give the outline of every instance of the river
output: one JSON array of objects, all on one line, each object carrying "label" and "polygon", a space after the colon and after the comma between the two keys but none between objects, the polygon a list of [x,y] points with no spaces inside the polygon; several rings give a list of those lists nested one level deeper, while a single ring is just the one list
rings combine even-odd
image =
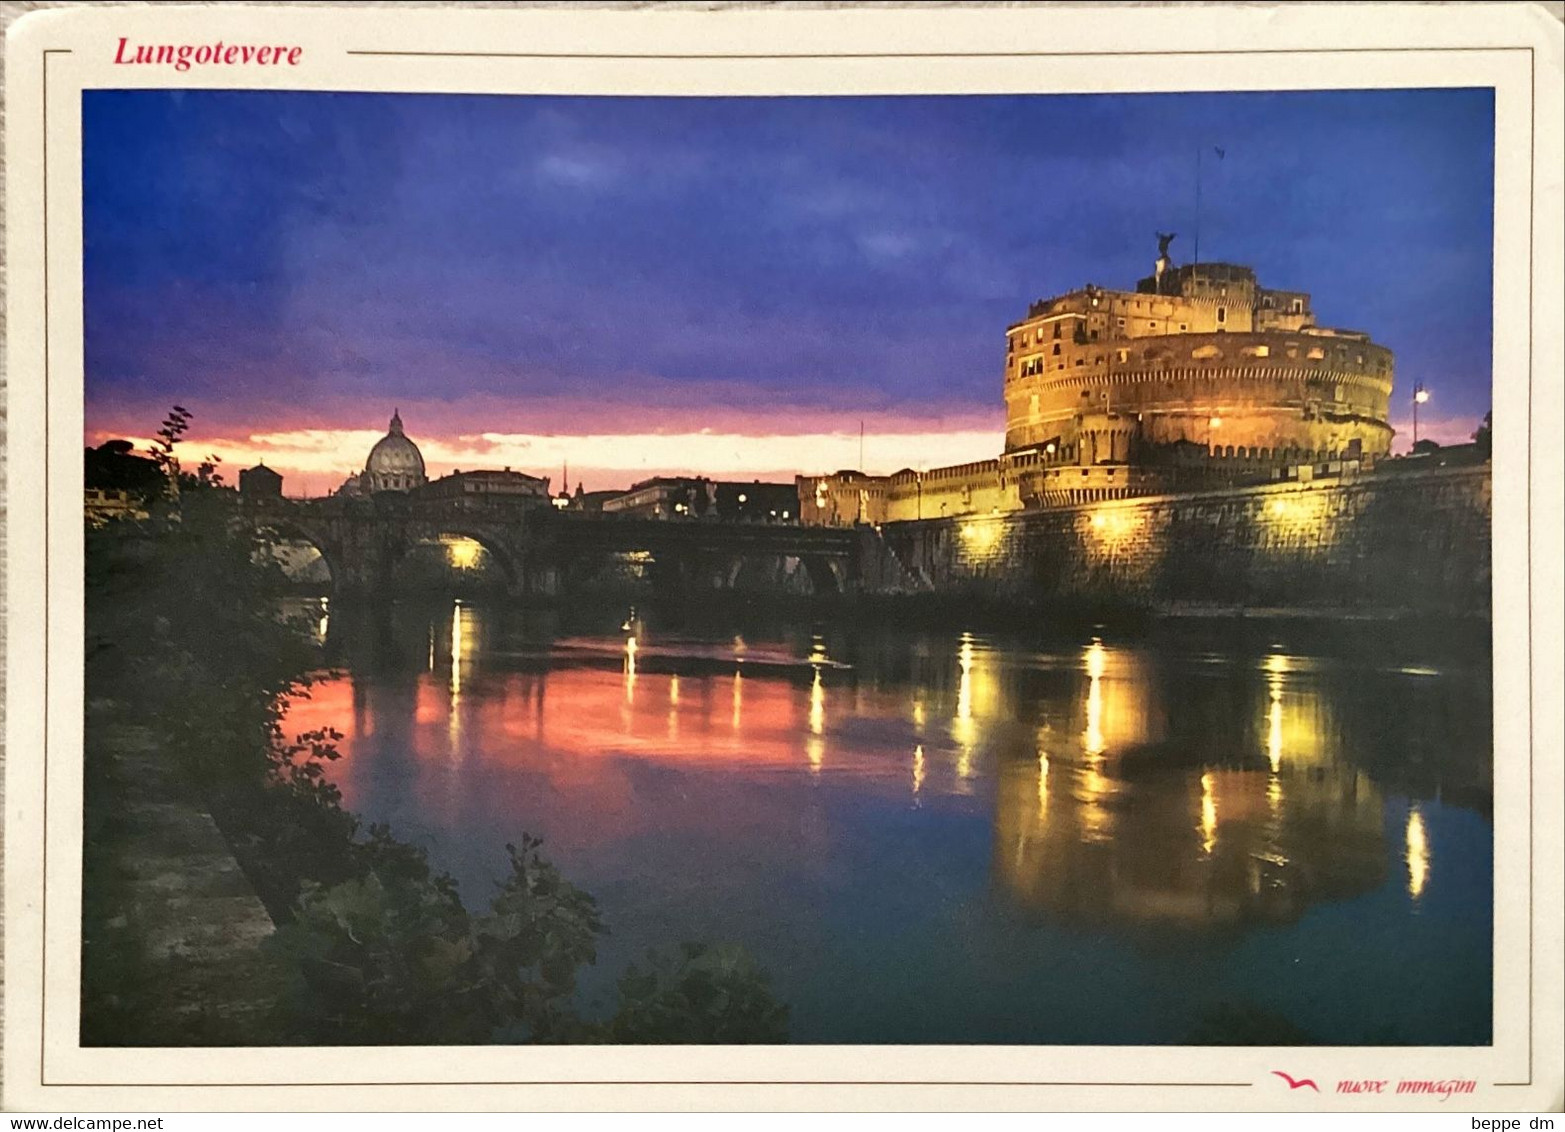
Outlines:
[{"label": "river", "polygon": [[742,942],[767,969],[797,1042],[1122,1044],[1310,1040],[1334,1044],[1488,1044],[1492,1009],[1491,665],[1484,649],[1382,626],[1168,622],[1131,631],[1058,631],[1022,625],[1007,633],[849,625],[713,627],[621,608],[578,616],[446,602],[398,605],[352,618],[320,606],[321,630],[340,672],[290,711],[291,731],[332,724],[346,734],[332,772],[350,809],[427,848],[477,908],[505,870],[504,844],[532,832],[567,877],[596,896],[611,932],[582,991],[588,1010],[607,1010],[615,976],[650,947],[690,940]]}]

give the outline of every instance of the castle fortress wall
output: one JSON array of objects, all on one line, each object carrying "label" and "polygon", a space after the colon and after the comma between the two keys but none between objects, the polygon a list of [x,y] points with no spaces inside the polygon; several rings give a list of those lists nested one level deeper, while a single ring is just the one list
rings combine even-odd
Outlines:
[{"label": "castle fortress wall", "polygon": [[1392,384],[1392,358],[1389,350],[1360,338],[1309,332],[1215,332],[1149,336],[1104,343],[1068,344],[1054,369],[1022,376],[1023,366],[1009,366],[1006,387],[1008,450],[1048,443],[1074,444],[1078,416],[1106,412],[1139,417],[1141,439],[1148,443],[1194,442],[1206,447],[1236,446],[1332,453],[1344,451],[1356,438],[1366,455],[1389,452],[1392,430],[1387,422]]},{"label": "castle fortress wall", "polygon": [[1291,483],[1115,500],[1089,505],[885,524],[880,535],[901,565],[936,592],[1035,602],[1115,601],[1157,607],[1204,605],[1394,611],[1463,616],[1487,615],[1491,609],[1490,538],[1492,484],[1488,464],[1472,467],[1365,476],[1350,482]]}]

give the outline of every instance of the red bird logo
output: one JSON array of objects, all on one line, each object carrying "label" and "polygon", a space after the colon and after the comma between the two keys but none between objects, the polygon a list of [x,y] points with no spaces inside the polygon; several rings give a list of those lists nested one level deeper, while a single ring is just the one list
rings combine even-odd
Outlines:
[{"label": "red bird logo", "polygon": [[1306,1078],[1296,1080],[1286,1073],[1278,1071],[1270,1071],[1275,1075],[1286,1081],[1291,1091],[1307,1086],[1318,1093],[1319,1091],[1318,1087],[1312,1079]]}]

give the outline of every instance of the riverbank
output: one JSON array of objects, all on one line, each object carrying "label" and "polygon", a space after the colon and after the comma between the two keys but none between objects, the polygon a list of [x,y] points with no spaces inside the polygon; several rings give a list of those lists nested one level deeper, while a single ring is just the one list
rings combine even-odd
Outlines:
[{"label": "riverbank", "polygon": [[88,778],[84,835],[82,1043],[88,1046],[213,1046],[253,1044],[275,1038],[272,1014],[283,983],[282,973],[263,947],[275,926],[209,812],[182,790],[149,731],[128,721],[112,701],[95,701],[88,709]]}]

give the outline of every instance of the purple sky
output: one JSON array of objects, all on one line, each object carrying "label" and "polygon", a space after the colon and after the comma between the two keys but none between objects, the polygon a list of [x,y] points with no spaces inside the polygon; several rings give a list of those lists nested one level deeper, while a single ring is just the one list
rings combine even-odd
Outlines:
[{"label": "purple sky", "polygon": [[663,470],[763,478],[857,464],[860,419],[870,471],[994,456],[1001,446],[1003,333],[1034,298],[1091,283],[1128,287],[1151,269],[1157,230],[1177,231],[1176,260],[1192,254],[1195,151],[1205,152],[1201,258],[1253,264],[1265,285],[1311,291],[1320,323],[1366,330],[1397,353],[1396,423],[1403,425],[1414,380],[1433,391],[1420,419],[1438,439],[1462,440],[1490,405],[1493,98],[1488,90],[1102,96],[660,99],[183,91],[88,91],[83,95],[87,438],[148,437],[173,401],[195,412],[192,445],[240,466],[263,456],[288,476],[288,491],[325,491],[358,467],[395,406],[435,470],[511,464],[603,488]]}]

